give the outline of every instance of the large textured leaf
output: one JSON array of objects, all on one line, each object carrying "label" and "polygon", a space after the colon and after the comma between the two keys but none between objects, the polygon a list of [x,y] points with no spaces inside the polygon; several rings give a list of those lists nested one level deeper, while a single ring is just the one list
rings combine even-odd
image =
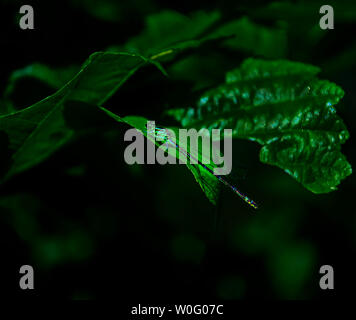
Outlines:
[{"label": "large textured leaf", "polygon": [[268,61],[249,59],[243,63],[241,67],[227,74],[226,83],[215,89],[210,90],[201,96],[196,106],[185,109],[175,109],[167,112],[178,120],[184,127],[233,129],[233,137],[252,140],[263,145],[260,154],[261,161],[281,168],[291,175],[311,191],[315,193],[323,193],[335,190],[340,181],[351,174],[352,170],[344,155],[340,152],[341,146],[349,137],[347,129],[341,118],[337,115],[334,106],[342,98],[344,93],[342,89],[333,83],[323,80],[319,80],[315,77],[319,71],[317,67],[289,61]]},{"label": "large textured leaf", "polygon": [[7,178],[32,166],[44,160],[72,137],[74,132],[67,124],[63,114],[64,106],[70,101],[79,101],[94,105],[100,105],[106,101],[137,69],[145,64],[146,60],[137,55],[120,53],[95,53],[85,63],[77,75],[56,93],[41,101],[29,107],[18,112],[0,116],[0,133],[7,138],[8,146],[3,145],[2,150],[9,150],[11,157],[11,165],[7,174]]}]

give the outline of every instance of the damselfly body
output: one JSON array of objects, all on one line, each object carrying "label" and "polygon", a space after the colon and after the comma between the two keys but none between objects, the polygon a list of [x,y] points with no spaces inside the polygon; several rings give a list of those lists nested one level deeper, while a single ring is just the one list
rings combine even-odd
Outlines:
[{"label": "damselfly body", "polygon": [[227,186],[242,199],[252,207],[256,209],[258,208],[257,203],[241,192],[234,186],[227,181],[223,176],[215,174],[213,170],[203,163],[197,158],[176,143],[171,137],[168,130],[163,128],[154,127],[154,130],[149,128],[146,130],[148,134],[158,138],[166,143],[168,148],[170,144],[170,146],[177,149],[181,154],[191,161],[192,160],[200,166],[216,177],[217,179]]}]

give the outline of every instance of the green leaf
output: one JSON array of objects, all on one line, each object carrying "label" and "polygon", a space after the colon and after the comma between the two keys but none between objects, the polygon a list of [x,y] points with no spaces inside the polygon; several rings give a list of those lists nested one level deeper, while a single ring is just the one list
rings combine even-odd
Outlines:
[{"label": "green leaf", "polygon": [[175,11],[167,10],[147,17],[146,23],[146,29],[139,35],[131,40],[125,45],[125,49],[130,51],[137,52],[146,56],[156,55],[157,54],[164,49],[182,49],[187,46],[191,46],[197,38],[203,34],[210,26],[220,18],[219,13],[215,12],[210,13],[200,12],[196,12],[190,18]]},{"label": "green leaf", "polygon": [[315,193],[324,193],[334,190],[341,180],[350,175],[352,171],[351,166],[341,152],[341,145],[350,137],[347,129],[341,118],[337,115],[334,107],[344,95],[343,90],[333,83],[315,78],[320,69],[313,66],[295,62],[283,61],[268,61],[248,59],[239,68],[227,74],[226,83],[203,94],[195,106],[185,109],[174,109],[167,112],[185,127],[216,129],[233,129],[233,137],[255,141],[263,145],[260,154],[260,160],[265,163],[278,166],[292,176],[309,190]]},{"label": "green leaf", "polygon": [[174,11],[163,11],[147,18],[146,27],[141,34],[127,42],[123,49],[133,52],[137,52],[153,59],[163,59],[167,60],[174,56],[175,53],[191,48],[196,48],[209,41],[222,41],[224,46],[234,50],[241,50],[268,57],[281,57],[285,55],[286,49],[286,36],[284,31],[276,28],[269,28],[253,23],[246,17],[230,21],[226,23],[222,23],[218,12],[197,12],[188,17]]},{"label": "green leaf", "polygon": [[269,58],[278,58],[286,56],[287,42],[286,34],[285,30],[274,28],[270,28],[259,25],[251,21],[246,17],[244,17],[239,19],[231,21],[221,26],[209,35],[207,39],[222,38],[228,37],[228,39],[223,42],[223,46],[233,49],[245,51],[248,53],[253,53],[257,55],[262,55]]},{"label": "green leaf", "polygon": [[[220,184],[217,178],[199,165],[194,164],[190,164],[188,160],[186,165],[193,175],[203,191],[209,200],[212,204],[216,205],[217,201]],[[133,116],[120,117],[102,106],[101,108],[104,112],[116,121],[125,123],[129,125],[138,130],[149,140],[153,143],[158,147],[160,147],[162,143],[154,138],[152,135],[147,134],[146,130],[146,126],[148,119],[143,117]],[[179,146],[185,150],[188,150],[188,147],[180,142],[177,128],[170,127],[169,129],[175,132],[176,138],[176,142]],[[183,155],[173,148],[168,148],[168,153],[178,161]],[[201,153],[201,148],[197,152],[196,157],[202,156]]]},{"label": "green leaf", "polygon": [[22,69],[17,70],[12,73],[8,82],[7,87],[5,91],[5,96],[6,96],[14,92],[17,84],[20,80],[26,78],[37,79],[45,83],[52,88],[58,89],[64,85],[68,81],[77,73],[79,67],[73,66],[62,68],[51,68],[48,66],[38,63],[34,63]]},{"label": "green leaf", "polygon": [[0,132],[8,137],[8,148],[11,153],[12,164],[5,178],[6,179],[39,163],[45,159],[73,137],[74,131],[68,124],[64,116],[64,107],[71,101],[78,101],[93,105],[100,105],[113,95],[118,88],[139,68],[145,64],[147,60],[137,55],[124,53],[103,53],[99,52],[90,56],[76,76],[58,91],[54,94],[39,102],[27,108],[17,112],[0,116]]},{"label": "green leaf", "polygon": [[80,67],[72,66],[61,68],[51,68],[42,64],[36,63],[15,71],[11,74],[4,92],[4,102],[0,106],[0,113],[3,114],[9,113],[9,111],[15,111],[27,106],[33,102],[30,101],[36,102],[44,98],[63,86],[67,82],[74,77]]},{"label": "green leaf", "polygon": [[236,63],[236,56],[234,60],[227,58],[225,50],[215,50],[212,48],[227,48],[231,50],[242,51],[251,54],[262,55],[266,57],[277,58],[285,56],[286,52],[287,42],[285,31],[277,28],[268,28],[254,23],[244,16],[243,18],[228,22],[216,28],[206,36],[200,40],[200,44],[209,41],[218,40],[217,43],[212,43],[211,47],[200,50],[188,55],[182,59],[177,59],[167,70],[170,77],[175,80],[180,80],[191,83],[192,91],[203,89],[215,85],[224,75],[226,70],[231,68],[232,63]]}]

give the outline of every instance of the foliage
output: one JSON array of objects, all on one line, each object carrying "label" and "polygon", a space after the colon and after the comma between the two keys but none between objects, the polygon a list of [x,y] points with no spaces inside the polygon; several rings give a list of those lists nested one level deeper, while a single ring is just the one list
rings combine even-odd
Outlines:
[{"label": "foliage", "polygon": [[[334,106],[343,96],[343,90],[335,84],[317,79],[316,74],[320,71],[317,67],[283,60],[269,61],[249,59],[242,63],[240,68],[227,73],[226,83],[208,91],[201,96],[195,108],[168,110],[184,127],[217,129],[233,128],[233,137],[256,141],[263,145],[259,156],[262,162],[278,166],[294,177],[307,188],[316,193],[323,193],[335,190],[340,181],[351,173],[351,167],[340,151],[340,146],[348,137],[348,132],[342,120],[336,115]],[[89,108],[96,106],[100,107],[140,68],[151,62],[166,74],[158,60],[174,59],[175,53],[202,45],[207,41],[216,40],[234,49],[247,48],[272,57],[271,44],[282,43],[277,31],[269,31],[265,28],[254,25],[245,18],[229,22],[219,23],[220,14],[216,12],[208,13],[199,12],[189,18],[172,11],[164,11],[148,18],[145,31],[138,36],[128,41],[124,48],[138,53],[110,52],[101,52],[91,55],[74,77],[61,87],[63,80],[67,78],[72,69],[56,72],[43,65],[34,65],[15,72],[10,79],[5,98],[15,94],[16,83],[25,77],[31,76],[44,82],[51,88],[61,88],[50,96],[33,105],[13,113],[5,114],[0,117],[0,128],[3,138],[2,148],[8,159],[8,169],[3,171],[5,180],[41,162],[74,137],[74,130],[68,126],[65,114],[70,111],[72,101],[87,103]],[[210,201],[216,204],[217,184],[213,176],[196,166],[189,166]],[[131,122],[136,129],[143,129]]]},{"label": "foliage", "polygon": [[[0,225],[4,256],[4,289],[10,296],[17,280],[18,266],[27,263],[35,266],[37,294],[73,297],[111,297],[119,291],[134,302],[138,295],[173,299],[198,295],[212,301],[216,298],[235,299],[250,297],[293,298],[322,297],[317,275],[321,265],[328,263],[343,271],[338,278],[337,292],[356,286],[349,276],[356,267],[342,252],[354,253],[355,235],[354,213],[350,206],[355,187],[351,166],[356,156],[352,141],[355,131],[355,40],[355,2],[341,0],[327,2],[335,8],[335,30],[322,30],[319,26],[321,0],[275,1],[224,1],[213,4],[201,1],[175,3],[150,0],[117,1],[81,0],[41,2],[35,5],[35,30],[19,31],[16,14],[22,1],[2,1],[3,52],[0,81]],[[146,120],[155,120],[157,125],[177,132],[179,128],[233,128],[233,172],[226,178],[261,205],[256,214],[213,175],[196,165],[127,165],[124,160],[125,131],[134,127],[152,141],[145,131]],[[180,157],[175,150],[168,150],[171,156]],[[111,277],[114,265],[116,277]]]}]

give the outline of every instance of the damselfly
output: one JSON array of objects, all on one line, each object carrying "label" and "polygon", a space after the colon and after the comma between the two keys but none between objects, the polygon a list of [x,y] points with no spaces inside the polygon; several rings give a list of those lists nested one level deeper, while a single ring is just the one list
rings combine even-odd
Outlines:
[{"label": "damselfly", "polygon": [[258,208],[257,203],[241,192],[234,186],[227,181],[223,176],[215,174],[213,169],[210,168],[199,160],[199,159],[195,157],[189,152],[182,147],[177,144],[171,136],[169,130],[162,128],[155,127],[151,128],[147,128],[146,132],[149,135],[159,138],[159,140],[163,141],[167,144],[167,148],[170,146],[178,150],[182,155],[186,157],[187,160],[192,161],[192,160],[200,166],[211,174],[215,176],[218,180],[228,187],[242,199],[252,207],[256,209]]}]

